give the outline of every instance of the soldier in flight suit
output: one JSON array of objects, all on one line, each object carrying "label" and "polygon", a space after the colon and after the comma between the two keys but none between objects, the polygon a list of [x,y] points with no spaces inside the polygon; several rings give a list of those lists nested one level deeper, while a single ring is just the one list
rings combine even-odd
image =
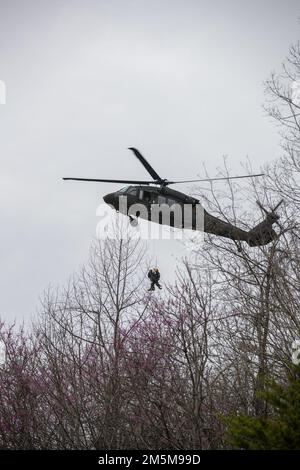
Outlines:
[{"label": "soldier in flight suit", "polygon": [[148,278],[150,279],[151,283],[151,285],[149,291],[154,291],[155,289],[155,285],[160,289],[162,289],[162,287],[159,282],[160,277],[160,273],[158,267],[153,267],[155,268],[150,269],[148,273]]}]

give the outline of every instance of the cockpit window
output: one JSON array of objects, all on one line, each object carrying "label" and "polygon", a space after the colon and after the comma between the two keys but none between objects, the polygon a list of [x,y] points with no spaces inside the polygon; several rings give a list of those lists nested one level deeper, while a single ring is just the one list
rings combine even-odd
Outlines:
[{"label": "cockpit window", "polygon": [[127,191],[126,190],[127,194],[134,196],[137,196],[137,188],[133,187],[129,187]]},{"label": "cockpit window", "polygon": [[119,191],[118,189],[118,193],[125,193],[129,187],[127,186],[126,187],[122,187]]},{"label": "cockpit window", "polygon": [[129,186],[125,186],[127,187],[124,187],[119,190],[118,189],[118,193],[126,194],[134,196],[137,196],[138,193],[136,192],[138,191],[136,187]]}]

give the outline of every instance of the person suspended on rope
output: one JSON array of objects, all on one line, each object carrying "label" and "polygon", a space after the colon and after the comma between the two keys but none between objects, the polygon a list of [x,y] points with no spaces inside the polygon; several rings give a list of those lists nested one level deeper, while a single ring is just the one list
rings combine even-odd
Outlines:
[{"label": "person suspended on rope", "polygon": [[149,278],[151,282],[151,287],[150,285],[149,291],[154,291],[155,289],[155,285],[160,289],[162,289],[162,287],[159,282],[160,276],[159,268],[157,267],[153,267],[155,268],[151,268],[148,273],[148,278]]}]

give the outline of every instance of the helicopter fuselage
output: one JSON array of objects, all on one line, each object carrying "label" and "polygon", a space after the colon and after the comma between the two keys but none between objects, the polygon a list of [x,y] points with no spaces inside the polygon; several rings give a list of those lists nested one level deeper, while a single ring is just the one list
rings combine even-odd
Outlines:
[{"label": "helicopter fuselage", "polygon": [[[122,188],[118,191],[108,194],[103,197],[104,201],[111,206],[117,211],[134,218],[140,218],[176,228],[184,228],[197,229],[197,211],[203,211],[198,199],[167,187],[160,187],[147,185],[136,185]],[[190,216],[188,221],[187,213],[188,211]]]},{"label": "helicopter fuselage", "polygon": [[171,181],[161,178],[141,153],[135,147],[130,147],[131,150],[150,175],[153,180],[135,180],[105,179],[64,177],[63,180],[69,180],[112,183],[123,183],[131,185],[104,196],[103,200],[117,211],[129,216],[132,223],[139,218],[176,228],[197,230],[238,241],[245,241],[251,246],[265,245],[278,237],[272,227],[279,217],[275,212],[282,201],[269,213],[259,204],[260,208],[265,212],[266,216],[263,221],[250,230],[244,230],[230,223],[210,214],[203,208],[198,199],[181,192],[171,189],[170,185],[182,183],[191,183],[207,181],[224,180],[262,176],[262,173],[256,174],[191,180]]},{"label": "helicopter fuselage", "polygon": [[258,246],[265,245],[278,237],[272,226],[277,218],[273,219],[269,217],[249,231],[244,230],[226,221],[220,219],[210,214],[203,208],[198,199],[165,186],[160,187],[148,185],[135,185],[133,186],[127,186],[115,192],[110,193],[103,197],[104,201],[111,206],[117,211],[129,216],[131,220],[141,218],[153,222],[181,229],[201,230],[202,231],[238,241],[245,241],[251,246]]}]

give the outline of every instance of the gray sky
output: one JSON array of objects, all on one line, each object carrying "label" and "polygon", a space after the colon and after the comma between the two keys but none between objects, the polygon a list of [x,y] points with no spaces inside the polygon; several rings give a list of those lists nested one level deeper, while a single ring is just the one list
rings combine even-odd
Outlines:
[{"label": "gray sky", "polygon": [[[170,179],[195,178],[205,164],[212,176],[222,163],[222,155],[228,154],[232,175],[241,172],[240,163],[248,155],[255,171],[261,165],[280,156],[279,139],[275,127],[265,115],[261,106],[264,100],[262,83],[273,69],[279,68],[291,44],[299,39],[300,4],[298,0],[228,1],[87,0],[33,1],[0,0],[0,80],[6,81],[7,105],[0,105],[0,197],[1,233],[0,256],[0,318],[26,320],[35,312],[39,296],[47,285],[61,283],[86,260],[91,240],[94,236],[97,222],[96,209],[103,195],[118,188],[118,185],[62,183],[61,176],[117,178],[148,178],[145,170],[126,148],[133,145],[142,151],[159,174]],[[161,268],[170,274],[172,265],[170,261],[178,253],[175,244],[155,244]]]}]

